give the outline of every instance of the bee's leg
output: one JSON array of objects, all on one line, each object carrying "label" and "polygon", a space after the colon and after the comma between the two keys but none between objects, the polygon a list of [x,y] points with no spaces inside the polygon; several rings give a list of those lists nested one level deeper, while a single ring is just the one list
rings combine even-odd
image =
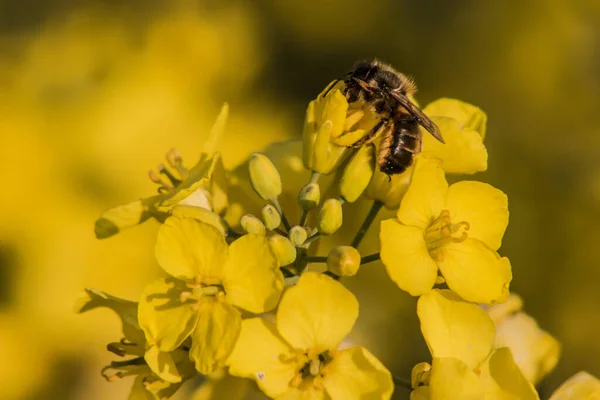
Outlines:
[{"label": "bee's leg", "polygon": [[335,86],[341,79],[337,78],[339,79],[336,79],[328,86],[326,90],[322,96],[323,99]]},{"label": "bee's leg", "polygon": [[369,132],[369,133],[354,143],[348,146],[353,148],[360,147],[364,145],[373,141],[381,130],[387,127],[388,119],[381,119]]}]

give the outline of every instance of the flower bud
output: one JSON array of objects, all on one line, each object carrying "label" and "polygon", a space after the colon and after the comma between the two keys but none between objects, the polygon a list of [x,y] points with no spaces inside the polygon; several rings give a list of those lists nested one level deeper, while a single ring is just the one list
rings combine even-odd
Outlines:
[{"label": "flower bud", "polygon": [[338,199],[327,199],[320,210],[317,219],[317,226],[320,233],[324,235],[329,235],[335,233],[341,226],[343,221],[342,204]]},{"label": "flower bud", "polygon": [[297,253],[294,244],[287,238],[280,235],[276,234],[269,237],[268,239],[270,246],[278,261],[280,266],[285,266],[291,264],[295,261]]},{"label": "flower bud", "polygon": [[110,209],[103,214],[95,223],[95,234],[97,238],[101,239],[109,237],[124,229],[140,224],[150,217],[150,214],[146,212],[142,201],[138,200],[128,204]]},{"label": "flower bud", "polygon": [[340,192],[343,199],[349,203],[356,201],[369,184],[373,175],[376,166],[375,153],[375,148],[373,144],[362,146],[346,166],[340,181]]},{"label": "flower bud", "polygon": [[264,224],[267,229],[272,230],[276,229],[281,223],[281,216],[274,206],[268,204],[263,207],[261,211],[262,220]]},{"label": "flower bud", "polygon": [[359,268],[361,261],[360,253],[354,247],[348,246],[338,246],[330,249],[327,259],[327,269],[331,272],[339,276],[352,276],[356,274]]},{"label": "flower bud", "polygon": [[422,386],[428,386],[430,381],[431,369],[431,365],[425,362],[421,362],[413,367],[411,374],[411,384],[413,389]]},{"label": "flower bud", "polygon": [[255,153],[250,157],[249,164],[249,172],[251,184],[256,193],[263,199],[266,200],[274,199],[282,193],[282,187],[281,178],[277,169],[271,161],[264,155],[259,153]]},{"label": "flower bud", "polygon": [[320,200],[320,187],[318,183],[309,183],[302,188],[299,193],[298,198],[299,203],[301,207],[304,211],[308,211],[318,207]]},{"label": "flower bud", "polygon": [[251,214],[246,214],[240,219],[240,224],[246,233],[252,234],[256,234],[265,235],[266,231],[264,224],[256,217]]},{"label": "flower bud", "polygon": [[410,166],[408,170],[400,174],[389,176],[383,173],[377,167],[375,170],[372,178],[365,192],[365,197],[384,203],[385,207],[389,209],[397,209],[409,186],[411,179],[413,168]]},{"label": "flower bud", "polygon": [[308,236],[308,234],[307,230],[303,227],[297,225],[297,226],[292,227],[289,232],[289,238],[293,244],[294,246],[299,247],[303,245],[303,244],[306,240]]}]

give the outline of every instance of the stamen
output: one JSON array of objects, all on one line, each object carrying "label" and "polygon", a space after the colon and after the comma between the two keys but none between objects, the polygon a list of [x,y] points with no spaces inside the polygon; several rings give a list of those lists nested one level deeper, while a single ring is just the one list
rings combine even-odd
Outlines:
[{"label": "stamen", "polygon": [[297,373],[291,380],[290,379],[289,386],[293,388],[297,388],[302,382],[303,378],[301,373]]},{"label": "stamen", "polygon": [[316,359],[311,360],[310,365],[310,373],[312,376],[316,376],[319,374],[320,370],[320,365],[321,363],[319,359],[318,358]]},{"label": "stamen", "polygon": [[174,187],[180,184],[181,180],[174,176],[168,169],[164,164],[159,164],[158,168],[160,173],[166,176],[169,180],[172,186]]},{"label": "stamen", "polygon": [[470,227],[469,222],[463,221],[453,224],[448,210],[442,210],[438,218],[433,221],[423,234],[429,251],[433,258],[438,261],[442,260],[443,255],[436,251],[437,250],[444,245],[450,243],[460,243],[468,238],[467,230],[468,231]]}]

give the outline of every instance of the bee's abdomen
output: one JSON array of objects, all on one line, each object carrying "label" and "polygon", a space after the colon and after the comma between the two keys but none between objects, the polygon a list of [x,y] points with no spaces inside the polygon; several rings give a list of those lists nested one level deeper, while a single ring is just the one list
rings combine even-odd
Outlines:
[{"label": "bee's abdomen", "polygon": [[378,163],[381,171],[389,175],[402,173],[412,164],[413,156],[420,152],[421,142],[419,136],[419,129],[415,120],[406,120],[395,121],[391,128],[391,132],[384,137],[381,144]]}]

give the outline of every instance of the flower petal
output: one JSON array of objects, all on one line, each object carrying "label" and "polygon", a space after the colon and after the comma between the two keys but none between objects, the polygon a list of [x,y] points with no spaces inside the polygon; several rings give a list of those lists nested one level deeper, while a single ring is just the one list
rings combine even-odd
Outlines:
[{"label": "flower petal", "polygon": [[156,374],[162,379],[167,382],[174,383],[181,382],[182,378],[178,371],[174,361],[171,357],[170,353],[160,351],[157,345],[149,347],[144,354],[144,358],[147,364],[152,370]]},{"label": "flower petal", "polygon": [[465,102],[456,99],[446,98],[441,98],[431,103],[428,104],[423,110],[428,116],[433,117],[439,116],[450,117],[458,121],[459,124],[465,129],[477,131],[484,139],[486,131],[487,115],[480,108]]},{"label": "flower petal", "polygon": [[293,362],[288,361],[295,359],[295,352],[280,336],[276,330],[274,323],[258,318],[252,318],[242,321],[240,334],[233,351],[226,363],[230,366],[229,372],[233,375],[246,378],[255,379],[260,389],[267,395],[273,398],[286,392],[289,388],[289,383],[295,375],[300,366]]},{"label": "flower petal", "polygon": [[159,230],[155,251],[157,260],[161,267],[169,274],[179,279],[189,280],[198,275],[211,278],[221,278],[221,270],[226,261],[227,253],[227,245],[223,236],[215,227],[191,218],[169,217]]},{"label": "flower petal", "polygon": [[420,297],[417,306],[417,312],[421,325],[421,330],[433,358],[452,358],[460,360],[466,365],[469,370],[474,370],[481,364],[490,353],[494,342],[495,330],[493,322],[484,310],[475,304],[464,301],[455,293],[449,290],[440,290],[436,289]]},{"label": "flower petal", "polygon": [[525,400],[539,400],[539,397],[534,387],[523,375],[519,368],[514,362],[510,349],[506,348],[500,348],[493,353],[484,365],[481,371],[481,380],[485,387],[485,399],[504,400],[510,400],[514,399]]},{"label": "flower petal", "polygon": [[300,389],[296,388],[292,388],[281,395],[276,397],[276,400],[331,400],[333,399],[324,392],[324,391],[316,389],[314,386],[308,386],[310,387]]},{"label": "flower petal", "polygon": [[454,358],[433,358],[429,387],[431,400],[453,400],[457,399],[464,400],[480,400],[484,398],[484,390],[478,376],[468,368],[466,364],[459,360]]},{"label": "flower petal", "polygon": [[441,258],[438,262],[439,268],[447,282],[448,286],[466,300],[477,303],[488,304],[505,301],[509,294],[509,286],[512,276],[510,261],[505,257],[501,257],[479,240],[469,238],[459,243],[450,243],[442,247]]},{"label": "flower petal", "polygon": [[223,267],[223,282],[228,302],[254,313],[261,313],[271,310],[277,305],[283,289],[283,276],[279,269],[278,261],[272,251],[267,239],[261,235],[245,235],[229,245],[229,255],[227,261]]},{"label": "flower petal", "polygon": [[297,285],[287,290],[281,299],[277,313],[277,328],[280,333],[295,349],[310,350],[317,355],[324,351],[336,349],[339,344],[350,331],[358,316],[358,302],[352,293],[345,288],[342,284],[326,275],[306,271],[300,278]]},{"label": "flower petal", "polygon": [[203,374],[212,373],[222,366],[231,353],[239,336],[241,324],[241,314],[235,307],[223,301],[215,300],[208,300],[200,303],[199,316],[197,325],[192,334],[192,346],[190,350],[190,358],[195,362],[195,366],[198,371]]},{"label": "flower petal", "polygon": [[199,315],[187,304],[182,304],[179,299],[180,293],[186,289],[182,281],[177,281],[171,278],[157,280],[149,284],[143,291],[138,308],[138,321],[145,334],[149,346],[156,344],[161,351],[173,351],[190,335],[196,324]]},{"label": "flower petal", "polygon": [[507,347],[510,348],[516,363],[519,367],[527,379],[534,384],[538,382],[554,369],[560,357],[560,344],[556,339],[546,332],[540,329],[536,321],[531,317],[523,312],[518,313],[508,316],[496,323],[496,331],[495,348]]},{"label": "flower petal", "polygon": [[347,399],[366,400],[389,399],[393,393],[394,387],[393,381],[390,373],[380,361],[367,350],[362,347],[356,347],[340,351],[325,368],[323,384],[331,399]]},{"label": "flower petal", "polygon": [[488,184],[474,181],[462,181],[449,186],[446,204],[446,208],[450,211],[450,215],[453,222],[467,221],[469,225],[468,236],[480,240],[493,250],[499,250],[501,242],[509,220],[508,201],[507,196],[500,190]]},{"label": "flower petal", "polygon": [[426,229],[433,219],[438,217],[445,204],[448,186],[440,160],[419,157],[416,161],[410,184],[406,193],[400,205],[397,215],[399,221],[405,225],[417,227],[422,230]]},{"label": "flower petal", "polygon": [[600,398],[600,380],[585,371],[581,371],[571,377],[560,386],[551,396],[550,400],[594,400]]},{"label": "flower petal", "polygon": [[207,377],[194,392],[190,399],[191,400],[217,400],[221,399],[230,400],[243,400],[249,397],[250,392],[254,390],[252,382],[250,380],[232,376],[221,369],[220,371]]},{"label": "flower petal", "polygon": [[488,156],[487,150],[483,143],[483,139],[476,131],[461,127],[455,119],[444,117],[433,117],[432,120],[437,124],[444,139],[445,143],[438,142],[432,135],[423,134],[422,156],[437,158],[442,159],[444,171],[448,173],[469,174],[487,170]]},{"label": "flower petal", "polygon": [[429,292],[434,285],[437,275],[438,267],[428,253],[422,230],[415,227],[403,225],[393,218],[381,222],[380,235],[381,259],[391,279],[402,289],[415,296]]},{"label": "flower petal", "polygon": [[430,390],[429,386],[420,386],[422,387],[418,387],[411,392],[410,396],[410,400],[430,400],[431,395],[430,394]]}]

